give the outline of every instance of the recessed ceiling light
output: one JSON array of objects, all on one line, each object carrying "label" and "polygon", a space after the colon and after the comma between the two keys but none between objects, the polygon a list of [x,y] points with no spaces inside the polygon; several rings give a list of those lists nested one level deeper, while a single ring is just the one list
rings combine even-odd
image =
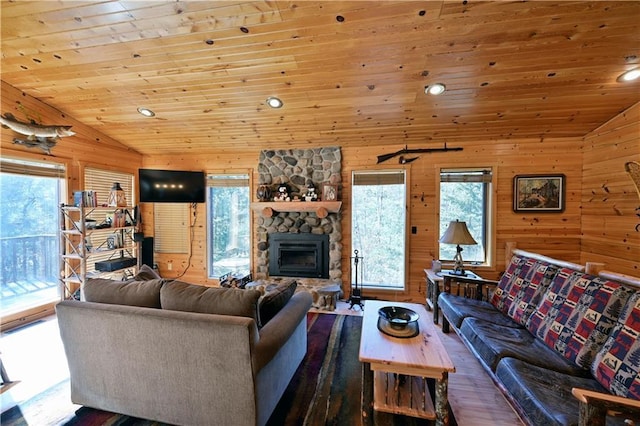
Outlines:
[{"label": "recessed ceiling light", "polygon": [[427,94],[434,95],[439,95],[446,91],[446,86],[443,84],[439,83],[435,83],[435,84],[428,86],[426,86],[424,90],[426,95]]},{"label": "recessed ceiling light", "polygon": [[622,74],[618,77],[617,81],[621,82],[632,81],[637,79],[640,78],[640,68],[636,68],[627,71]]},{"label": "recessed ceiling light", "polygon": [[151,110],[147,108],[141,107],[140,107],[136,109],[140,114],[146,117],[154,117],[155,115],[155,113]]},{"label": "recessed ceiling light", "polygon": [[268,97],[266,101],[269,106],[273,108],[279,108],[283,106],[283,103],[279,98],[275,97]]}]

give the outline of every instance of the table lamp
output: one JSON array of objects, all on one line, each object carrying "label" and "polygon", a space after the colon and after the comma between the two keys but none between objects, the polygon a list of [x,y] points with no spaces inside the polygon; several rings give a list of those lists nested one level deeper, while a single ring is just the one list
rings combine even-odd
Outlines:
[{"label": "table lamp", "polygon": [[450,222],[448,227],[444,234],[440,239],[439,242],[447,244],[455,244],[457,252],[453,259],[454,261],[454,267],[453,274],[462,276],[466,275],[461,254],[463,250],[459,245],[476,245],[477,243],[471,235],[466,225],[466,222],[461,222],[457,220]]}]

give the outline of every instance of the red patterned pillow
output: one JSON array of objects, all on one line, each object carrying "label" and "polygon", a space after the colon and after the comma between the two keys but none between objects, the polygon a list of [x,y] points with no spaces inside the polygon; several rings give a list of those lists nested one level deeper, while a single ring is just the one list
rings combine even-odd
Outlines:
[{"label": "red patterned pillow", "polygon": [[508,311],[509,306],[507,297],[514,282],[518,276],[526,259],[520,256],[514,255],[511,260],[506,270],[502,276],[496,288],[490,301],[497,309],[506,314]]},{"label": "red patterned pillow", "polygon": [[582,367],[589,368],[597,352],[601,349],[612,330],[621,311],[632,292],[619,283],[564,268],[557,274],[540,304],[527,323],[527,327],[531,333],[543,340],[545,344],[569,360]]},{"label": "red patterned pillow", "polygon": [[640,292],[635,292],[626,304],[614,329],[601,351],[596,355],[592,370],[594,377],[614,395],[640,400]]},{"label": "red patterned pillow", "polygon": [[519,324],[524,325],[546,291],[557,271],[556,267],[547,263],[527,258],[518,258],[514,257],[507,270],[501,279],[493,296],[492,304]]}]

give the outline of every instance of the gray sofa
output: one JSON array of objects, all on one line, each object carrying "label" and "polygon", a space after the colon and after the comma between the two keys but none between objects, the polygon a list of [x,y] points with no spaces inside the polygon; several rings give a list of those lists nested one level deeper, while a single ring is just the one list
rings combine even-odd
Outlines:
[{"label": "gray sofa", "polygon": [[[468,299],[448,293],[439,294],[439,304],[443,314],[443,332],[451,325],[509,399],[527,424],[564,426],[617,424],[625,419],[640,420],[640,280],[617,274],[603,272],[598,276],[584,273],[584,267],[517,250],[489,300]],[[460,282],[474,285],[475,280],[456,278]],[[622,415],[618,418],[608,416],[614,412]],[[479,287],[473,294],[484,294]]]},{"label": "gray sofa", "polygon": [[311,297],[306,291],[287,296],[283,305],[266,324],[261,324],[259,317],[261,294],[253,290],[211,288],[156,279],[121,283],[90,279],[84,286],[84,301],[68,300],[57,304],[59,328],[69,365],[72,401],[77,404],[146,419],[181,425],[262,425],[266,423],[305,354],[307,348],[306,315],[311,304]]}]

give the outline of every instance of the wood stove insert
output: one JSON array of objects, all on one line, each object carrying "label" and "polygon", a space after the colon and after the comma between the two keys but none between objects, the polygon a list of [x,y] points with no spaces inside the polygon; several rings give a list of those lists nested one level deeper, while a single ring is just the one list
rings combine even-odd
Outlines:
[{"label": "wood stove insert", "polygon": [[329,235],[290,233],[275,233],[268,236],[269,244],[269,276],[276,276],[320,278],[329,279]]}]

